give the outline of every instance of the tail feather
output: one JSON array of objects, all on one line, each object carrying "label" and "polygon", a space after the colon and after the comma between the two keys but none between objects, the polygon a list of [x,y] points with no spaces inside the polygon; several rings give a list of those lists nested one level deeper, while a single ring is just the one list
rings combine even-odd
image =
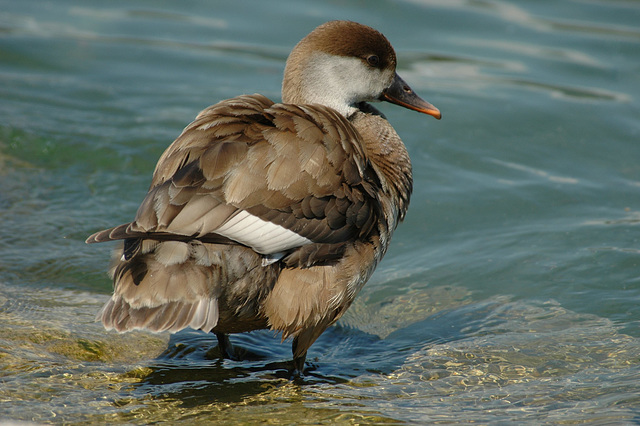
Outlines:
[{"label": "tail feather", "polygon": [[263,257],[249,248],[240,245],[207,243],[197,239],[178,240],[149,237],[131,237],[128,224],[94,234],[87,242],[100,242],[125,237],[124,247],[115,248],[110,274],[113,279],[114,293],[99,313],[96,319],[108,329],[124,332],[142,328],[154,332],[175,332],[189,327],[207,332],[220,329],[247,331],[266,326],[266,320],[260,310],[260,304],[273,286],[280,271],[279,263],[262,266]]},{"label": "tail feather", "polygon": [[209,332],[217,325],[218,317],[218,308],[217,299],[204,299],[195,303],[171,302],[153,307],[133,307],[120,296],[114,295],[98,314],[96,320],[102,322],[107,330],[115,330],[119,332],[125,332],[139,329],[143,329],[154,332],[161,332],[165,331],[176,332],[188,327]]},{"label": "tail feather", "polygon": [[115,227],[97,232],[93,234],[86,239],[86,243],[90,244],[123,239],[140,237],[144,235],[138,232],[133,232],[130,228],[132,223],[127,223]]},{"label": "tail feather", "polygon": [[187,242],[193,240],[197,240],[204,243],[232,245],[243,245],[228,238],[218,234],[213,233],[199,236],[197,238],[191,235],[184,235],[167,232],[157,231],[142,232],[134,230],[135,222],[131,222],[94,233],[84,241],[88,244],[129,239],[147,239],[159,241],[176,241]]}]

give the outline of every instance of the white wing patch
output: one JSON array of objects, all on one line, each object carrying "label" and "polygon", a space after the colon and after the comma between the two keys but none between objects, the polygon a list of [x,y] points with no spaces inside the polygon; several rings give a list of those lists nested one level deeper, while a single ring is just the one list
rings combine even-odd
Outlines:
[{"label": "white wing patch", "polygon": [[312,243],[312,241],[302,236],[279,225],[265,221],[245,211],[240,211],[221,226],[215,230],[215,232],[228,238],[251,247],[257,252],[263,254],[273,254],[285,251],[292,248]]}]

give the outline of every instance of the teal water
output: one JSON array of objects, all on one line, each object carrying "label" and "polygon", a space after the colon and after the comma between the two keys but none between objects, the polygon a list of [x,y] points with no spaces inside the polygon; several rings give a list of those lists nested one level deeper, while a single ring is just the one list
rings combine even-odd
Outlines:
[{"label": "teal water", "polygon": [[[640,3],[632,0],[518,1],[474,0],[203,2],[142,1],[0,1],[0,420],[64,423],[148,423],[152,422],[299,423],[637,423],[640,419],[640,81]],[[396,233],[390,251],[349,312],[310,349],[311,373],[302,385],[285,380],[281,362],[290,359],[290,346],[266,331],[231,338],[256,356],[240,362],[218,360],[215,337],[192,331],[170,335],[108,333],[92,320],[112,289],[106,274],[111,245],[86,246],[83,240],[94,231],[131,220],[148,187],[153,168],[161,153],[202,108],[237,94],[259,92],[278,100],[284,62],[292,46],[319,23],[335,18],[356,20],[382,30],[398,51],[400,74],[416,91],[443,111],[441,122],[385,104],[381,107],[409,148],[414,168],[415,187],[409,214]]]}]

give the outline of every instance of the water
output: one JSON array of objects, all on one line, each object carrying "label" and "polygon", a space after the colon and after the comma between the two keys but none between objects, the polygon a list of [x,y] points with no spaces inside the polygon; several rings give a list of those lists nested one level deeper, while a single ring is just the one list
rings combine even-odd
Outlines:
[{"label": "water", "polygon": [[[60,423],[137,423],[189,421],[300,423],[494,423],[498,422],[637,423],[640,418],[640,201],[640,103],[640,4],[636,1],[471,1],[222,2],[118,1],[3,1],[0,9],[0,419]],[[422,96],[444,111],[441,122],[389,105],[381,106],[409,148],[414,166],[415,188],[409,215],[397,232],[387,256],[346,316],[309,350],[310,373],[303,384],[288,382],[282,363],[290,358],[290,346],[266,331],[231,337],[253,355],[240,362],[219,360],[214,337],[193,331],[169,335],[106,333],[92,318],[112,290],[106,271],[111,245],[86,246],[83,241],[91,232],[130,220],[145,193],[158,156],[199,110],[223,98],[256,91],[278,100],[283,65],[291,46],[318,24],[334,18],[353,19],[384,31],[399,53],[399,73]]]}]

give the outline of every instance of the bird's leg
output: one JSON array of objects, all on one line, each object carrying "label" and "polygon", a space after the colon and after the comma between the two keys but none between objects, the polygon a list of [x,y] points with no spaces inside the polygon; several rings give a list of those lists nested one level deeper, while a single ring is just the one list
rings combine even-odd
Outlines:
[{"label": "bird's leg", "polygon": [[227,334],[221,333],[215,333],[218,343],[222,358],[234,360],[236,359],[234,349],[231,343]]},{"label": "bird's leg", "polygon": [[291,375],[292,378],[296,378],[301,377],[303,376],[306,356],[306,352],[305,354],[299,357],[294,358],[293,360],[293,364],[294,368]]},{"label": "bird's leg", "polygon": [[293,357],[294,355],[293,362],[293,370],[291,376],[292,378],[296,378],[304,376],[304,370],[307,351],[305,350],[300,354],[297,349],[298,345],[298,340],[296,336],[293,341],[292,347]]}]

